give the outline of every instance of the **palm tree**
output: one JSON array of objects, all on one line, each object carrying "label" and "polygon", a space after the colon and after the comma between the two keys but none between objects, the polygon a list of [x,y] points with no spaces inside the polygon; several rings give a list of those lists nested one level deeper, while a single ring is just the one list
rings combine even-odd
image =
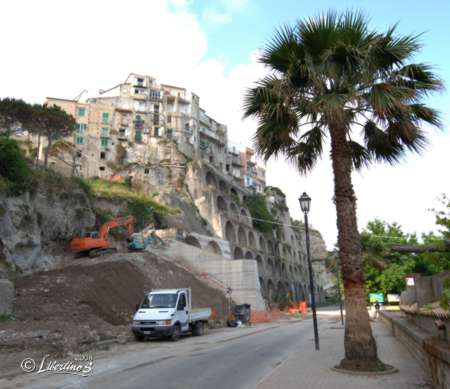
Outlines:
[{"label": "palm tree", "polygon": [[330,138],[332,167],[334,175],[334,192],[337,217],[339,255],[345,290],[347,317],[345,329],[345,357],[340,363],[341,368],[364,370],[378,369],[381,365],[369,322],[362,271],[360,238],[357,227],[356,200],[351,178],[351,171],[381,160],[393,164],[399,161],[406,150],[421,152],[426,144],[426,138],[421,125],[441,126],[438,112],[426,106],[422,101],[428,94],[443,88],[442,83],[429,66],[421,63],[412,64],[408,61],[421,47],[416,35],[397,36],[395,25],[382,33],[370,30],[365,16],[358,12],[346,12],[342,14],[329,12],[321,16],[300,21],[296,25],[280,28],[261,53],[260,60],[271,72],[246,93],[244,103],[245,117],[254,117],[259,121],[254,139],[257,151],[266,159],[282,155],[294,163],[301,173],[309,172],[321,156],[326,138]]}]

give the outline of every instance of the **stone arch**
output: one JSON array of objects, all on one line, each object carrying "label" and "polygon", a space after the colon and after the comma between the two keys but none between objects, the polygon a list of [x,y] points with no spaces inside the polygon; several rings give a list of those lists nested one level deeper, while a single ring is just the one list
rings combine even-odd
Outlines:
[{"label": "stone arch", "polygon": [[252,248],[256,249],[256,241],[255,234],[250,230],[248,234],[248,237],[249,247]]},{"label": "stone arch", "polygon": [[227,204],[225,200],[222,196],[218,196],[217,199],[217,207],[219,211],[223,212],[227,212],[228,210]]},{"label": "stone arch", "polygon": [[257,256],[256,254],[255,260],[257,261],[257,265],[259,274],[263,274],[264,270],[264,266],[263,259],[259,254]]},{"label": "stone arch", "polygon": [[231,242],[235,242],[236,241],[236,237],[235,230],[233,224],[229,221],[227,221],[225,227],[225,236],[227,240]]},{"label": "stone arch", "polygon": [[239,196],[237,191],[233,186],[230,190],[231,197],[232,196],[233,196],[237,199],[239,199]]},{"label": "stone arch", "polygon": [[189,236],[187,236],[184,241],[188,244],[196,247],[201,248],[201,245],[198,239],[195,237],[191,235]]},{"label": "stone arch", "polygon": [[216,241],[209,241],[207,247],[206,245],[206,250],[210,252],[215,254],[222,255],[222,251],[219,245]]},{"label": "stone arch", "polygon": [[259,238],[259,242],[260,250],[262,251],[266,251],[266,244],[263,236],[261,235]]},{"label": "stone arch", "polygon": [[262,297],[266,299],[268,298],[268,295],[266,285],[263,278],[261,277],[259,277],[260,286],[261,290]]},{"label": "stone arch", "polygon": [[241,208],[240,212],[242,216],[248,216],[248,214],[245,208]]},{"label": "stone arch", "polygon": [[275,255],[275,253],[272,241],[270,240],[267,241],[268,250],[271,255]]},{"label": "stone arch", "polygon": [[253,259],[253,253],[251,251],[247,251],[245,255],[245,259]]},{"label": "stone arch", "polygon": [[207,185],[212,186],[215,188],[217,188],[217,182],[215,177],[213,173],[209,171],[206,174],[205,178],[206,182]]},{"label": "stone arch", "polygon": [[223,193],[227,193],[227,186],[225,182],[226,181],[220,180],[219,183],[219,188]]},{"label": "stone arch", "polygon": [[236,247],[234,251],[234,259],[243,259],[244,257],[243,251],[240,247]]},{"label": "stone arch", "polygon": [[238,231],[238,243],[243,246],[247,247],[247,241],[245,231],[241,226],[239,226]]},{"label": "stone arch", "polygon": [[239,213],[237,205],[233,202],[231,202],[230,205],[230,209],[231,213],[238,215]]},{"label": "stone arch", "polygon": [[269,278],[267,282],[267,287],[268,299],[271,300],[272,300],[274,291],[274,284],[272,280],[272,279]]}]

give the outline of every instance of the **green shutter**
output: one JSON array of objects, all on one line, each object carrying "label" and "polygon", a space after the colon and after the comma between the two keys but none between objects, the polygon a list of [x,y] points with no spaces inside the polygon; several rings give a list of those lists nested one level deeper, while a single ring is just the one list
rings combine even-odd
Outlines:
[{"label": "green shutter", "polygon": [[84,138],[81,136],[76,136],[76,144],[78,145],[82,145],[84,142]]},{"label": "green shutter", "polygon": [[102,115],[102,122],[106,124],[109,123],[109,113],[107,112],[103,112]]},{"label": "green shutter", "polygon": [[85,116],[86,110],[87,109],[83,107],[79,107],[78,110],[78,116],[82,117]]},{"label": "green shutter", "polygon": [[101,138],[101,146],[103,147],[107,147],[108,145],[108,139],[103,138],[102,140]]}]

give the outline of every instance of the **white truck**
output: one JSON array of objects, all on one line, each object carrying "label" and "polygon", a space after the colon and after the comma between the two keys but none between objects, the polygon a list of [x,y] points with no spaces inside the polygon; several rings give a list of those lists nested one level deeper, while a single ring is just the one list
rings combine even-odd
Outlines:
[{"label": "white truck", "polygon": [[187,288],[179,289],[161,289],[153,290],[145,296],[144,300],[140,306],[139,305],[133,318],[132,331],[137,341],[142,341],[145,337],[156,336],[164,336],[169,337],[174,341],[178,340],[183,333],[191,332],[194,336],[201,336],[204,332],[204,326],[211,315],[211,308],[192,309],[191,305],[191,290]]}]

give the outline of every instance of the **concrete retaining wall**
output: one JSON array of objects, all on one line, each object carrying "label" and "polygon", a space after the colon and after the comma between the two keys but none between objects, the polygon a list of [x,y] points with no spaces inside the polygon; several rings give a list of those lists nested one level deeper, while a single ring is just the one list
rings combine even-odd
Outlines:
[{"label": "concrete retaining wall", "polygon": [[260,310],[266,310],[266,305],[262,297],[257,264],[256,260],[247,259],[243,260],[231,260],[215,254],[184,243],[179,241],[172,240],[168,242],[168,247],[160,251],[149,248],[152,251],[161,255],[166,259],[186,266],[195,273],[204,277],[206,282],[213,286],[220,288],[225,292],[228,287],[232,289],[231,297],[237,304],[250,303],[253,309]]},{"label": "concrete retaining wall", "polygon": [[427,332],[411,323],[402,313],[381,312],[381,319],[390,326],[395,337],[405,346],[424,369],[432,381],[435,388],[442,389],[450,388],[450,349],[448,341],[444,341],[432,336]]}]

